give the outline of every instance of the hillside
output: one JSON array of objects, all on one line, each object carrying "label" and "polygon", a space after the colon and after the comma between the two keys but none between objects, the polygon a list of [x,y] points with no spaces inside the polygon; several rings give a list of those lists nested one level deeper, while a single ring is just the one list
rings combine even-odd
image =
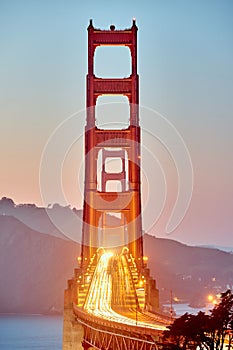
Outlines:
[{"label": "hillside", "polygon": [[145,252],[149,257],[149,265],[152,275],[156,277],[160,290],[161,300],[169,297],[167,290],[172,290],[173,296],[182,301],[187,301],[195,306],[201,305],[204,306],[208,293],[218,293],[224,291],[228,288],[233,288],[233,254],[216,249],[189,246],[170,239],[159,239],[145,234],[144,241],[144,248]]},{"label": "hillside", "polygon": [[[46,214],[44,209],[29,205],[19,207],[6,200],[0,200],[0,312],[12,313],[48,313],[54,308],[62,313],[63,305],[63,294],[68,279],[72,277],[74,268],[77,267],[77,258],[80,252],[80,245],[66,237],[55,228]],[[187,301],[195,305],[204,303],[209,292],[220,292],[233,287],[233,255],[216,249],[197,247],[191,247],[169,239],[156,238],[146,234],[144,238],[144,250],[149,259],[149,266],[151,270],[151,275],[156,278],[161,297],[161,302],[169,300],[169,291],[172,290],[174,297],[183,301]],[[56,206],[54,210],[59,210],[60,220],[67,218],[69,209]],[[37,218],[33,224],[32,214]],[[75,211],[76,215],[81,215],[79,211]],[[43,223],[40,227],[40,217]],[[75,232],[82,229],[77,227]],[[71,226],[72,222],[67,224]]]},{"label": "hillside", "polygon": [[0,216],[0,313],[12,313],[42,313],[49,312],[50,308],[55,308],[61,311],[63,302],[63,293],[68,278],[72,277],[74,267],[78,266],[76,258],[79,254],[79,245],[74,242],[40,233],[29,228],[14,217],[4,216]]}]

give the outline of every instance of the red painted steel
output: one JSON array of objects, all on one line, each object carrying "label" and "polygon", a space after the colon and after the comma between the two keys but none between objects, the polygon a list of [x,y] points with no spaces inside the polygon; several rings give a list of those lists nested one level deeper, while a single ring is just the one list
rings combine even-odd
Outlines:
[{"label": "red painted steel", "polygon": [[[112,25],[109,30],[95,29],[91,19],[88,29],[88,68],[87,81],[86,104],[87,109],[85,133],[85,178],[82,251],[82,266],[84,266],[86,261],[94,254],[99,245],[100,226],[105,224],[105,220],[101,220],[101,217],[106,217],[106,214],[117,212],[120,217],[120,222],[125,224],[125,230],[127,237],[127,242],[120,242],[120,246],[127,245],[130,251],[137,260],[139,267],[142,262],[143,251],[142,238],[141,209],[140,176],[140,137],[139,114],[138,103],[139,105],[139,78],[137,72],[137,27],[134,19],[131,28],[123,30],[118,30]],[[126,78],[104,78],[94,76],[94,57],[96,46],[126,46],[130,49],[132,63],[130,76]],[[104,130],[96,127],[95,112],[97,100],[99,96],[108,94],[121,95],[127,96],[130,107],[130,117],[128,129],[118,130]],[[107,173],[105,170],[105,163],[108,157],[112,158],[117,157],[121,159],[122,163],[122,171],[119,173]],[[106,188],[107,182],[112,180],[121,182],[121,191],[117,192],[106,192]],[[102,158],[101,187],[97,185],[98,158]],[[101,227],[103,233],[104,227]]]}]

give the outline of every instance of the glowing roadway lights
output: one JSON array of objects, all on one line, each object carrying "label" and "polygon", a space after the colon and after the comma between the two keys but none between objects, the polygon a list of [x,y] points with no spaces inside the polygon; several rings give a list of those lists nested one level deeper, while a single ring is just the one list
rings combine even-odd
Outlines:
[{"label": "glowing roadway lights", "polygon": [[[104,252],[100,257],[94,273],[92,279],[87,297],[84,306],[84,310],[90,314],[112,321],[135,326],[135,319],[124,316],[114,311],[111,306],[113,286],[111,273],[109,273],[109,264],[111,259],[115,255],[111,252]],[[164,330],[167,328],[160,324],[155,321],[141,321],[137,319],[136,324],[138,327],[151,328],[159,330]],[[124,275],[127,280],[129,272]]]}]

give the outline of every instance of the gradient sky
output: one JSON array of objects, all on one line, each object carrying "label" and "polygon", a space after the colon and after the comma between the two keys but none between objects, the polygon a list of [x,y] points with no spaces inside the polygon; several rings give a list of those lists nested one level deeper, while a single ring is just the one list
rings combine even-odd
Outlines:
[{"label": "gradient sky", "polygon": [[[233,1],[199,0],[110,1],[12,0],[0,0],[0,78],[1,148],[0,197],[5,196],[10,197],[17,203],[35,203],[42,206],[39,184],[39,169],[42,152],[48,139],[57,126],[72,114],[85,108],[85,76],[87,72],[87,26],[91,17],[96,28],[109,28],[110,23],[116,24],[116,28],[123,29],[131,26],[132,18],[136,18],[139,30],[138,39],[139,73],[140,77],[140,104],[157,111],[167,118],[183,137],[192,159],[194,174],[194,188],[190,207],[184,219],[175,232],[168,236],[164,233],[166,214],[151,231],[160,237],[170,237],[189,244],[214,244],[233,247],[233,165],[232,160],[233,140],[232,136],[233,126],[233,5]],[[122,69],[125,63],[129,65],[128,51],[124,48],[118,54],[114,50],[98,52],[96,56],[96,73],[109,75],[114,69],[115,74],[127,75],[129,71]],[[78,155],[67,155],[67,169],[64,173],[64,185],[68,201],[72,206],[81,207],[82,201],[79,190],[74,190],[77,181],[75,169],[82,156],[82,152]],[[171,182],[168,201],[174,202],[175,180],[174,168],[164,160],[164,170]],[[156,127],[152,120],[148,127],[152,129]],[[169,212],[171,203],[164,209]]]}]

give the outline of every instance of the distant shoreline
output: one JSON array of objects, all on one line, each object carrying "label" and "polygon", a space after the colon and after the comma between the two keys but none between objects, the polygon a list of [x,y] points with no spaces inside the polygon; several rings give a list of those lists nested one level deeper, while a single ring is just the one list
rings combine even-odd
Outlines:
[{"label": "distant shoreline", "polygon": [[60,313],[56,312],[58,313],[53,312],[49,313],[43,313],[37,314],[31,313],[33,314],[27,313],[1,313],[0,311],[0,316],[26,316],[24,317],[31,316],[41,316],[39,317],[44,316],[61,316],[62,318],[63,314],[64,313]]}]

